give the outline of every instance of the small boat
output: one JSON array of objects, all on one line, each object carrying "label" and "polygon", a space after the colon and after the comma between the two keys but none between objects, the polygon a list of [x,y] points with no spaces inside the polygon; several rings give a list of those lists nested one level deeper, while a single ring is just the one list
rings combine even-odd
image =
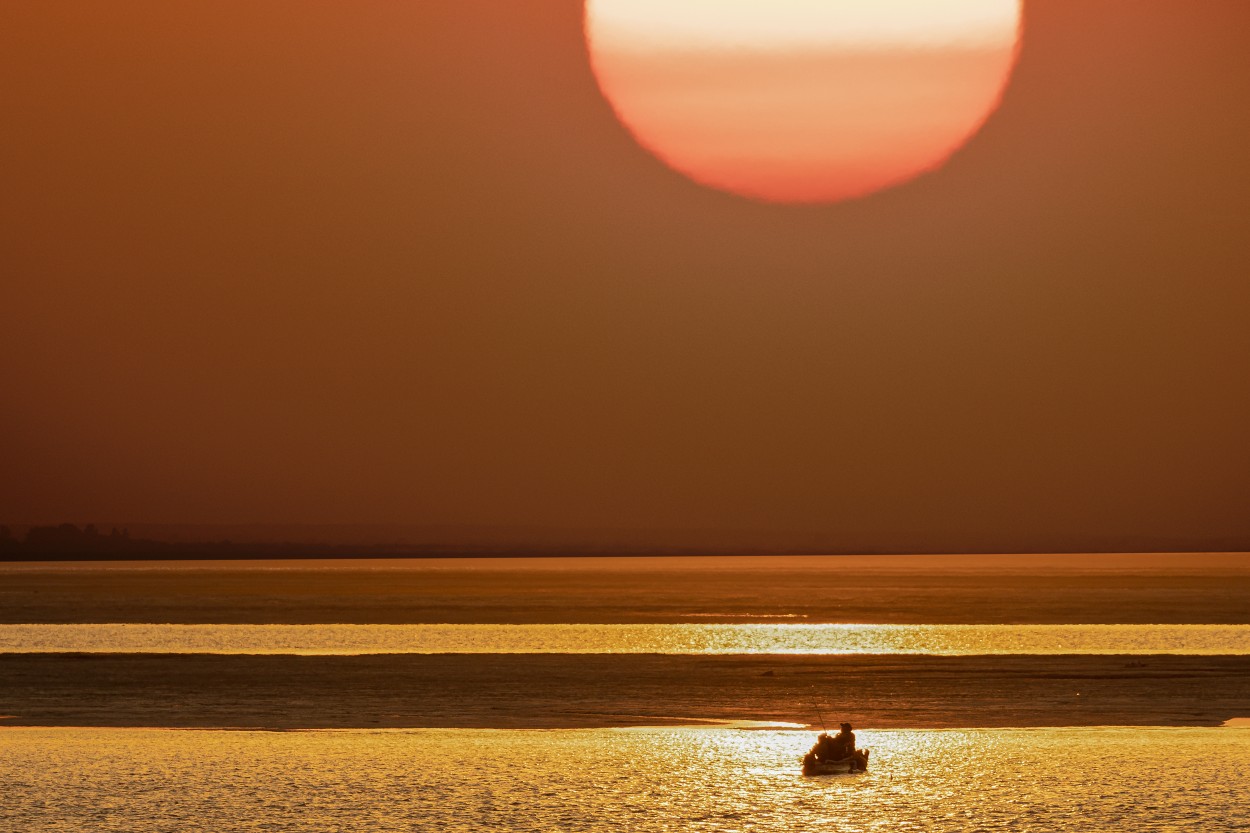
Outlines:
[{"label": "small boat", "polygon": [[850,757],[838,760],[819,760],[811,752],[803,758],[802,774],[806,776],[825,775],[866,771],[870,751],[866,749],[859,749]]}]

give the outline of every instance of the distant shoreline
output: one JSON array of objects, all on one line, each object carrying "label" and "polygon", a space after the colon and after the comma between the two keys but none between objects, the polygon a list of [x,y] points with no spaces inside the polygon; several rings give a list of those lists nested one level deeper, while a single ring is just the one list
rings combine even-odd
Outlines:
[{"label": "distant shoreline", "polygon": [[319,547],[307,545],[257,544],[237,545],[160,543],[160,551],[76,552],[0,552],[0,563],[28,564],[74,562],[178,561],[336,560],[351,561],[374,560],[503,558],[508,559],[562,558],[642,558],[665,557],[701,558],[736,557],[844,557],[955,556],[1144,555],[1188,554],[1199,555],[1246,555],[1250,549],[1178,549],[1174,548],[1090,549],[1076,551],[1034,550],[968,550],[958,553],[943,551],[864,551],[731,549],[703,550],[652,548],[638,549],[548,548],[540,547],[532,549],[508,548],[458,549],[437,547],[427,548],[400,548],[373,546],[347,546]]},{"label": "distant shoreline", "polygon": [[711,551],[655,548],[645,549],[573,549],[537,548],[530,550],[514,548],[488,549],[403,549],[363,546],[320,548],[303,545],[232,545],[224,549],[214,544],[161,544],[170,548],[159,552],[125,551],[105,553],[80,552],[42,553],[9,552],[0,554],[0,563],[25,564],[78,562],[89,563],[143,562],[254,561],[334,561],[454,559],[635,558],[817,557],[992,556],[1103,555],[1247,555],[1249,549],[1208,550],[1158,549],[1057,551],[1049,550],[1024,551],[970,550],[959,553],[940,551],[897,551],[883,552],[811,550],[721,550]]},{"label": "distant shoreline", "polygon": [[297,539],[239,540],[229,534],[249,531],[226,527],[214,532],[197,529],[197,537],[165,539],[132,535],[128,527],[99,528],[66,523],[41,526],[0,526],[0,562],[20,562],[182,560],[259,560],[593,557],[858,556],[949,555],[1157,554],[1172,553],[1232,554],[1250,552],[1250,538],[1209,539],[1165,539],[1125,536],[1104,540],[1072,540],[1060,536],[1028,546],[1005,541],[995,545],[969,545],[955,548],[822,540],[811,537],[744,535],[649,534],[589,533],[581,534],[495,533],[432,534],[380,541],[339,531],[342,540],[302,541]]}]

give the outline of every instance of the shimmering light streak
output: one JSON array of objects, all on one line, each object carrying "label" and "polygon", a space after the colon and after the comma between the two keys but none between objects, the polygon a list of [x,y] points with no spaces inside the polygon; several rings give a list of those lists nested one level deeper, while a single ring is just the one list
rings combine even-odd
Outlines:
[{"label": "shimmering light streak", "polygon": [[0,776],[6,788],[0,803],[8,831],[100,830],[154,833],[172,830],[299,831],[310,833],[368,829],[371,833],[506,830],[754,831],[772,833],[819,830],[1032,831],[1224,831],[1238,828],[1245,814],[1244,764],[1250,757],[1250,732],[1234,729],[1060,729],[879,732],[856,726],[860,744],[873,749],[871,769],[863,775],[803,778],[797,760],[814,739],[811,731],[674,730],[498,731],[451,730],[315,732],[252,732],[67,729],[0,729]]},{"label": "shimmering light streak", "polygon": [[1250,625],[891,625],[869,624],[538,624],[296,625],[216,624],[33,624],[0,626],[0,652],[96,652],[344,655],[393,653],[730,654],[890,654],[979,655],[1003,654],[1250,655]]}]

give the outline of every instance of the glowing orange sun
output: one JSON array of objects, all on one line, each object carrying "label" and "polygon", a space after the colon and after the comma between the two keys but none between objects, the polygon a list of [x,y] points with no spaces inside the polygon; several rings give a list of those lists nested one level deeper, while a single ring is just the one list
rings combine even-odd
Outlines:
[{"label": "glowing orange sun", "polygon": [[856,197],[905,182],[942,164],[976,132],[996,107],[1014,66],[1021,24],[1021,0],[587,0],[585,29],[592,65],[603,93],[637,141],[672,168],[707,186],[770,202],[832,202]]}]

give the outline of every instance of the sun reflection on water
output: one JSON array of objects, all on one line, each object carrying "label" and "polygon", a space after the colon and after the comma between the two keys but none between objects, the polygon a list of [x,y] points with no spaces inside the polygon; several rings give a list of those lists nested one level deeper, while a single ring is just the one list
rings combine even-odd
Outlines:
[{"label": "sun reflection on water", "polygon": [[71,652],[297,654],[573,653],[582,654],[887,654],[978,655],[995,654],[1250,655],[1250,625],[956,625],[736,624],[427,624],[405,625],[106,624],[0,625],[0,652]]},{"label": "sun reflection on water", "polygon": [[868,773],[806,778],[798,774],[798,759],[812,740],[811,732],[717,728],[627,730],[438,730],[265,733],[254,732],[58,729],[0,729],[1,816],[11,830],[186,831],[296,829],[310,833],[335,830],[405,831],[552,830],[717,830],[806,831],[819,829],[964,831],[1231,830],[1242,817],[1245,787],[1236,776],[1250,757],[1250,732],[1233,729],[1094,729],[859,731],[861,744],[874,750]]}]

